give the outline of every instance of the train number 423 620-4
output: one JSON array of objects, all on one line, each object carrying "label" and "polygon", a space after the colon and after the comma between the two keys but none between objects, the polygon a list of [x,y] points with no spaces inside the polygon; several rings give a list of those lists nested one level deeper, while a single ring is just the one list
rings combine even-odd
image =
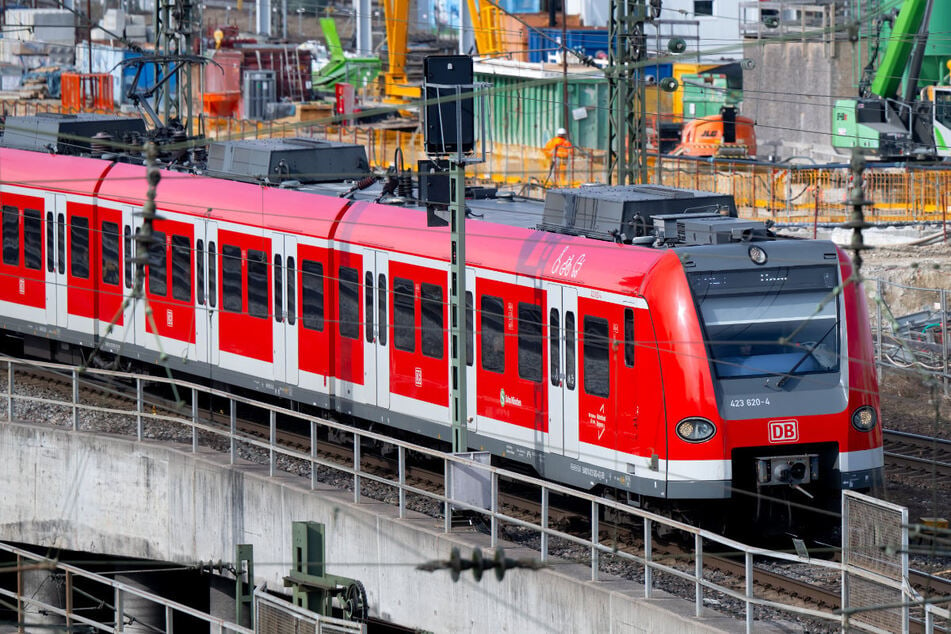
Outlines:
[{"label": "train number 423 620-4", "polygon": [[730,399],[730,407],[738,408],[747,407],[769,406],[770,402],[768,397],[764,398],[756,397],[757,398],[735,399]]}]

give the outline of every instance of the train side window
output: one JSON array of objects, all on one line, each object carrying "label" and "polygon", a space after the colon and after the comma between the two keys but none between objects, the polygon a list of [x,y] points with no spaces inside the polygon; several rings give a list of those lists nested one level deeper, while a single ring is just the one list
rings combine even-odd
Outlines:
[{"label": "train side window", "polygon": [[57,256],[58,274],[65,274],[66,246],[66,238],[65,219],[64,214],[58,214],[57,221]]},{"label": "train side window", "polygon": [[607,319],[589,316],[585,316],[583,324],[584,329],[583,352],[584,376],[584,389],[587,394],[608,398],[610,390],[609,339],[609,327]]},{"label": "train side window", "polygon": [[576,382],[575,379],[576,374],[575,365],[576,335],[575,314],[571,311],[566,311],[564,327],[565,335],[565,379],[566,387],[570,390],[574,390]]},{"label": "train side window", "polygon": [[89,222],[87,218],[74,216],[70,225],[70,269],[73,276],[85,279],[89,278],[90,263],[89,260]]},{"label": "train side window", "polygon": [[381,346],[385,346],[387,343],[388,330],[387,315],[387,294],[386,275],[382,273],[378,275],[378,304],[379,342]]},{"label": "train side window", "polygon": [[103,221],[101,224],[101,249],[102,253],[101,270],[102,279],[103,283],[116,286],[120,286],[119,251],[119,225],[113,222]]},{"label": "train side window", "polygon": [[52,212],[47,212],[46,218],[47,266],[47,272],[54,272],[55,266],[55,241],[54,216]]},{"label": "train side window", "polygon": [[267,269],[268,265],[266,255],[263,251],[248,249],[247,276],[248,314],[255,317],[269,318]]},{"label": "train side window", "polygon": [[632,308],[625,308],[624,315],[624,333],[625,337],[624,350],[624,359],[626,367],[634,367],[635,359],[634,321],[634,312]]},{"label": "train side window", "polygon": [[473,366],[474,360],[474,341],[475,337],[474,324],[474,297],[471,291],[465,292],[466,328],[467,333],[466,350],[466,362],[467,366]]},{"label": "train side window", "polygon": [[172,251],[172,295],[174,299],[186,302],[191,302],[192,298],[191,286],[192,282],[191,239],[187,236],[173,234],[171,247]]},{"label": "train side window", "polygon": [[242,313],[242,260],[240,247],[229,245],[221,245],[222,263],[222,309],[231,312]]},{"label": "train side window", "polygon": [[217,284],[217,270],[216,247],[214,240],[208,243],[208,272],[209,286],[208,290],[209,302],[209,307],[216,308],[218,287]]},{"label": "train side window", "polygon": [[421,301],[420,305],[421,333],[421,351],[425,356],[440,359],[444,356],[444,308],[442,287],[434,284],[422,283],[420,289]]},{"label": "train side window", "polygon": [[368,270],[365,274],[365,312],[366,316],[365,329],[366,342],[373,343],[373,273]]},{"label": "train side window", "polygon": [[199,238],[196,242],[196,275],[197,273],[196,287],[197,301],[198,305],[205,305],[205,272],[204,249],[204,241]]},{"label": "train side window", "polygon": [[131,229],[127,224],[123,230],[124,254],[125,284],[125,288],[132,288],[133,274],[133,264],[132,260],[133,256],[132,237]]},{"label": "train side window", "polygon": [[282,259],[280,254],[274,254],[273,279],[274,295],[273,299],[274,311],[274,318],[276,322],[283,322],[283,285],[284,281]]},{"label": "train side window", "polygon": [[394,347],[400,350],[411,352],[415,352],[415,295],[413,282],[408,279],[393,277],[393,290],[394,308],[393,312],[394,326]]},{"label": "train side window", "polygon": [[550,360],[550,380],[552,385],[556,387],[560,386],[560,317],[558,308],[552,308],[550,311],[549,328],[549,338],[550,348],[549,352]]},{"label": "train side window", "polygon": [[163,232],[153,232],[148,251],[148,287],[149,293],[158,296],[167,296],[167,255],[166,234]]},{"label": "train side window", "polygon": [[339,331],[341,336],[353,339],[359,339],[359,274],[357,269],[349,267],[339,267],[339,299],[338,303],[339,313]]},{"label": "train side window", "polygon": [[504,373],[505,365],[504,305],[501,298],[484,295],[480,299],[481,321],[481,356],[483,369],[499,373]]},{"label": "train side window", "polygon": [[2,205],[2,259],[4,264],[15,266],[19,266],[20,262],[19,231],[19,210],[16,206]]},{"label": "train side window", "polygon": [[38,270],[42,270],[42,242],[43,238],[42,229],[42,215],[40,211],[31,209],[24,209],[24,264],[27,269]]},{"label": "train side window", "polygon": [[294,325],[296,321],[296,279],[295,258],[292,256],[288,256],[286,262],[287,296],[287,324]]},{"label": "train side window", "polygon": [[523,302],[518,303],[518,332],[517,336],[518,348],[518,373],[520,378],[537,382],[542,382],[543,345],[542,336],[542,314],[541,307],[537,305]]},{"label": "train side window", "polygon": [[302,291],[302,320],[304,328],[322,332],[324,328],[324,275],[322,263],[304,259],[301,267],[302,275],[301,279]]}]

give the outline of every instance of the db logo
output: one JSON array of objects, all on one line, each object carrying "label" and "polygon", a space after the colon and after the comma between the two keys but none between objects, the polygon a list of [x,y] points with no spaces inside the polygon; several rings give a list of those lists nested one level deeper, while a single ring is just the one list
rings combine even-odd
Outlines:
[{"label": "db logo", "polygon": [[798,421],[794,419],[782,420],[771,421],[768,423],[769,435],[769,443],[783,443],[794,442],[799,439],[798,430]]}]

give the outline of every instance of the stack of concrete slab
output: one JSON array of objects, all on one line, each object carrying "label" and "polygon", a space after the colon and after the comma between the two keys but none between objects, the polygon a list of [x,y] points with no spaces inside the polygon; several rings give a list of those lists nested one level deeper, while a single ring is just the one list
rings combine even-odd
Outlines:
[{"label": "stack of concrete slab", "polygon": [[5,14],[5,21],[4,38],[9,38],[25,41],[33,41],[72,46],[75,45],[75,17],[72,12],[60,9],[24,9],[8,9]]},{"label": "stack of concrete slab", "polygon": [[148,34],[144,15],[128,14],[124,11],[119,9],[108,9],[98,27],[93,29],[91,37],[95,41],[105,41],[116,40],[123,36],[127,41],[139,42],[146,42]]},{"label": "stack of concrete slab", "polygon": [[74,45],[54,44],[36,41],[30,41],[7,38],[1,38],[0,43],[0,63],[12,64],[27,70],[43,67],[54,66],[68,66],[73,64],[75,55]]}]

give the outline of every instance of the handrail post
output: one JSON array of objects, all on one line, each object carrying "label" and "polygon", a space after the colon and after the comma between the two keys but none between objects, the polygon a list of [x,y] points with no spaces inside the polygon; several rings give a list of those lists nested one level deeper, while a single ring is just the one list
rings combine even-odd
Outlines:
[{"label": "handrail post", "polygon": [[401,445],[398,448],[398,470],[399,486],[398,490],[399,506],[399,519],[405,519],[406,501],[406,490],[405,492],[406,476],[405,470],[406,464],[405,447]]},{"label": "handrail post", "polygon": [[753,558],[752,553],[747,551],[745,554],[745,581],[746,605],[746,631],[751,634],[753,630],[753,605],[750,601],[754,598],[753,571]]},{"label": "handrail post", "polygon": [[702,550],[702,539],[699,533],[695,535],[695,616],[701,619],[703,608],[703,587],[701,582],[703,573]]},{"label": "handrail post", "polygon": [[497,516],[499,509],[498,505],[499,499],[499,480],[497,472],[493,471],[490,478],[491,484],[491,508],[490,531],[490,544],[493,549],[498,546],[498,521]]},{"label": "handrail post", "polygon": [[644,517],[644,559],[645,563],[644,576],[644,594],[646,599],[652,598],[653,579],[652,556],[652,520]]},{"label": "handrail post", "polygon": [[136,418],[137,438],[138,442],[143,440],[144,432],[143,413],[144,409],[143,394],[143,385],[141,377],[136,377]]},{"label": "handrail post", "polygon": [[74,368],[71,373],[72,375],[72,426],[74,431],[78,431],[79,427],[79,393],[78,370]]},{"label": "handrail post", "polygon": [[311,461],[311,490],[315,490],[317,487],[317,466],[315,461],[317,456],[317,422],[312,420],[310,423],[310,443],[311,447],[310,451]]},{"label": "handrail post", "polygon": [[599,510],[597,500],[591,500],[591,528],[592,532],[591,539],[592,543],[591,548],[591,581],[598,581],[599,574],[599,552],[598,548],[599,538]]},{"label": "handrail post", "polygon": [[192,452],[197,454],[198,448],[198,431],[197,427],[198,421],[198,405],[197,396],[198,398],[197,388],[192,388]]},{"label": "handrail post", "polygon": [[549,493],[547,487],[543,486],[541,490],[541,521],[542,531],[540,537],[540,557],[542,562],[547,561],[548,555],[548,548],[549,536],[547,531],[549,522]]},{"label": "handrail post", "polygon": [[237,430],[236,425],[236,402],[233,398],[229,399],[230,405],[230,464],[236,464],[236,434]]},{"label": "handrail post", "polygon": [[447,534],[451,532],[452,508],[450,501],[451,481],[451,473],[450,462],[448,458],[444,458],[444,495],[445,499],[444,508],[444,530]]},{"label": "handrail post", "polygon": [[8,391],[7,396],[7,413],[8,415],[7,420],[12,423],[14,418],[13,405],[14,381],[13,366],[13,362],[9,359],[7,362],[8,385],[7,387]]},{"label": "handrail post", "polygon": [[269,477],[273,477],[276,469],[276,456],[275,452],[276,438],[276,418],[277,414],[274,410],[270,410],[269,415]]},{"label": "handrail post", "polygon": [[360,490],[361,484],[359,473],[360,473],[361,455],[361,441],[362,437],[356,432],[354,432],[353,437],[354,472],[354,485],[353,500],[356,505],[360,502],[361,494]]}]

